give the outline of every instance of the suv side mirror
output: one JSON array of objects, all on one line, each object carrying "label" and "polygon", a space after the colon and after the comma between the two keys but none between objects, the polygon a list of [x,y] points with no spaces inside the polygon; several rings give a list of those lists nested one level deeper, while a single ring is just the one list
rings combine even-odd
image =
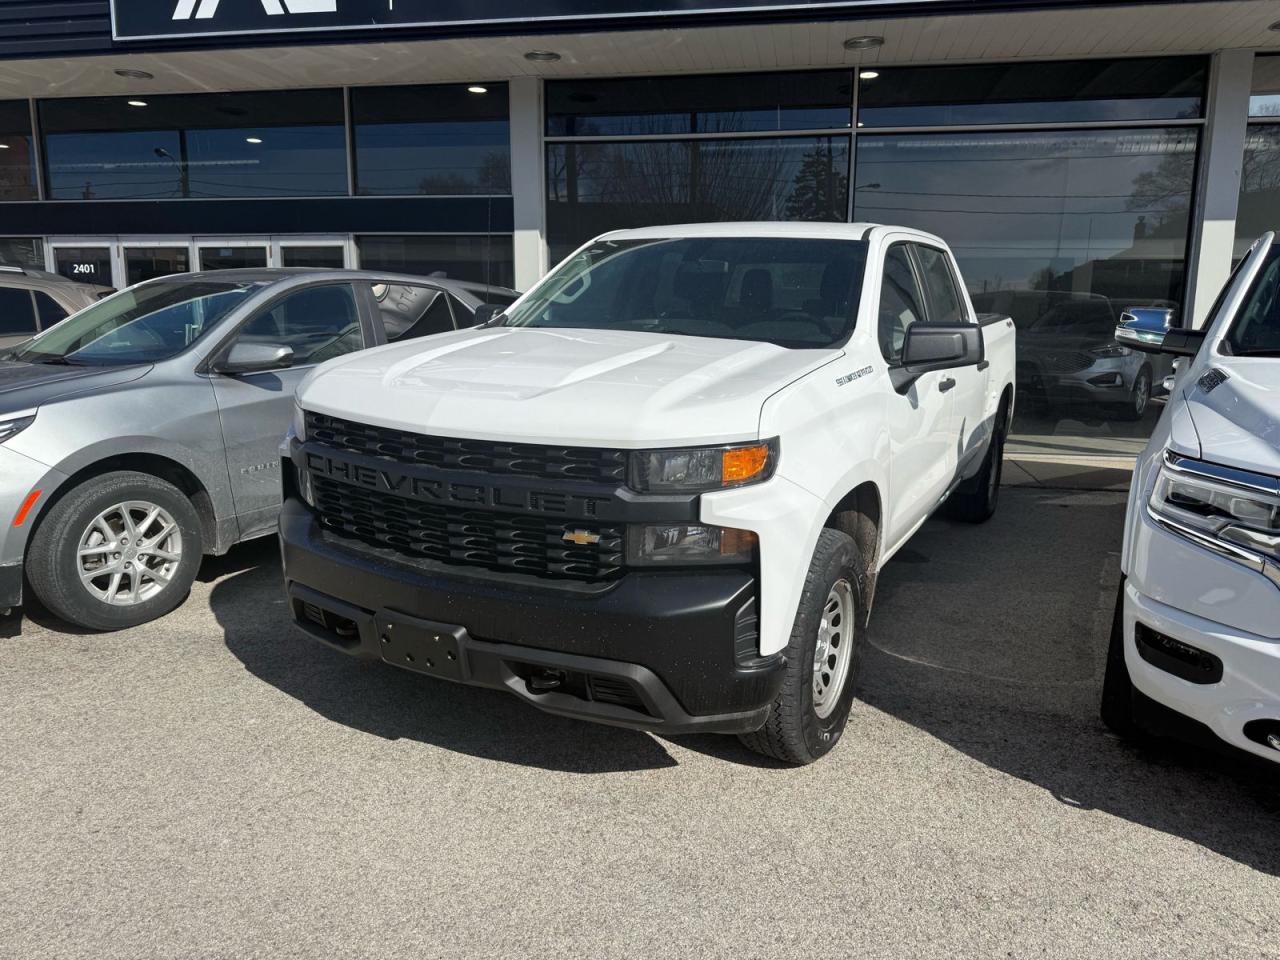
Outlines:
[{"label": "suv side mirror", "polygon": [[1120,344],[1134,350],[1147,353],[1161,353],[1167,335],[1173,327],[1174,310],[1168,308],[1146,307],[1133,307],[1121,314],[1120,323],[1116,328],[1114,338]]},{"label": "suv side mirror", "polygon": [[934,324],[914,323],[906,330],[900,366],[890,371],[896,389],[902,391],[922,375],[929,372],[981,364],[985,357],[985,346],[980,325],[966,323]]},{"label": "suv side mirror", "polygon": [[237,342],[214,367],[215,372],[227,375],[234,375],[268,371],[291,367],[294,360],[294,350],[285,344],[273,343]]}]

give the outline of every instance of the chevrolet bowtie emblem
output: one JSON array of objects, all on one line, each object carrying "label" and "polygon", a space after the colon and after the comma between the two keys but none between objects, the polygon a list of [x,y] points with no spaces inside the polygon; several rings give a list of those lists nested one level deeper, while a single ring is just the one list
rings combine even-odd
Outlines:
[{"label": "chevrolet bowtie emblem", "polygon": [[595,545],[600,543],[601,539],[600,535],[583,530],[567,531],[562,538],[563,540],[580,546]]}]

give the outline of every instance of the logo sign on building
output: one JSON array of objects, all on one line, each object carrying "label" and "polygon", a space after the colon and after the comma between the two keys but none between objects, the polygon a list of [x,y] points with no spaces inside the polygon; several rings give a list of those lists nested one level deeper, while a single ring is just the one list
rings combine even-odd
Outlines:
[{"label": "logo sign on building", "polygon": [[[672,16],[774,10],[790,7],[836,11],[874,5],[876,0],[674,0],[111,0],[113,37],[120,41],[213,35],[368,30],[392,28],[562,22],[568,27],[578,22],[596,22],[608,19],[665,21]],[[926,4],[935,0],[907,0]]]}]

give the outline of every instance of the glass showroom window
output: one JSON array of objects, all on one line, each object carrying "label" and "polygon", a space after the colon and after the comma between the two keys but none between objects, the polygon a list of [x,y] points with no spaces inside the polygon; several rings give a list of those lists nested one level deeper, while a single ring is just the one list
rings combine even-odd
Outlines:
[{"label": "glass showroom window", "polygon": [[17,201],[37,199],[37,182],[31,142],[30,109],[28,101],[0,101],[0,201]]},{"label": "glass showroom window", "polygon": [[[1125,309],[1144,306],[1170,309],[1177,317],[1183,296],[1206,68],[1203,57],[1149,60],[877,70],[860,85],[854,204],[854,218],[916,226],[946,238],[959,259],[976,310],[1011,315],[1019,329],[1018,406],[1011,451],[1042,456],[1136,454],[1156,419],[1167,360],[1133,353],[1113,342],[1114,329]],[[1115,126],[1070,129],[1083,123]]]},{"label": "glass showroom window", "polygon": [[509,235],[461,236],[386,236],[368,235],[356,237],[360,268],[383,270],[425,276],[436,275],[469,282],[509,287],[514,284],[514,259],[512,239]]},{"label": "glass showroom window", "polygon": [[562,257],[593,236],[610,229],[665,223],[741,220],[846,220],[848,209],[852,80],[850,71],[559,82],[547,86],[548,238],[554,260]]},{"label": "glass showroom window", "polygon": [[508,95],[505,83],[357,88],[351,90],[351,108],[354,139],[357,195],[508,195],[511,191]]},{"label": "glass showroom window", "polygon": [[1236,222],[1235,259],[1241,259],[1257,237],[1280,226],[1280,56],[1255,57],[1252,91],[1249,106],[1249,119],[1241,177],[1241,189]]},{"label": "glass showroom window", "polygon": [[348,193],[343,96],[340,90],[304,91],[162,96],[128,99],[121,97],[41,101],[40,108],[49,199],[241,198],[335,196]]},{"label": "glass showroom window", "polygon": [[0,264],[20,266],[39,269],[45,269],[44,243],[40,238],[20,237],[8,237],[0,236]]}]

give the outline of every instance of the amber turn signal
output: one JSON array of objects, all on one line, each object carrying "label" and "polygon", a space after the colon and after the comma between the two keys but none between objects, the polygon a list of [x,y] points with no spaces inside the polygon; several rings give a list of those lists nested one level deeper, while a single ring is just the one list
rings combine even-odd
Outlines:
[{"label": "amber turn signal", "polygon": [[736,485],[760,475],[765,469],[768,463],[771,448],[766,443],[754,446],[734,448],[725,450],[722,455],[722,482],[724,486]]}]

